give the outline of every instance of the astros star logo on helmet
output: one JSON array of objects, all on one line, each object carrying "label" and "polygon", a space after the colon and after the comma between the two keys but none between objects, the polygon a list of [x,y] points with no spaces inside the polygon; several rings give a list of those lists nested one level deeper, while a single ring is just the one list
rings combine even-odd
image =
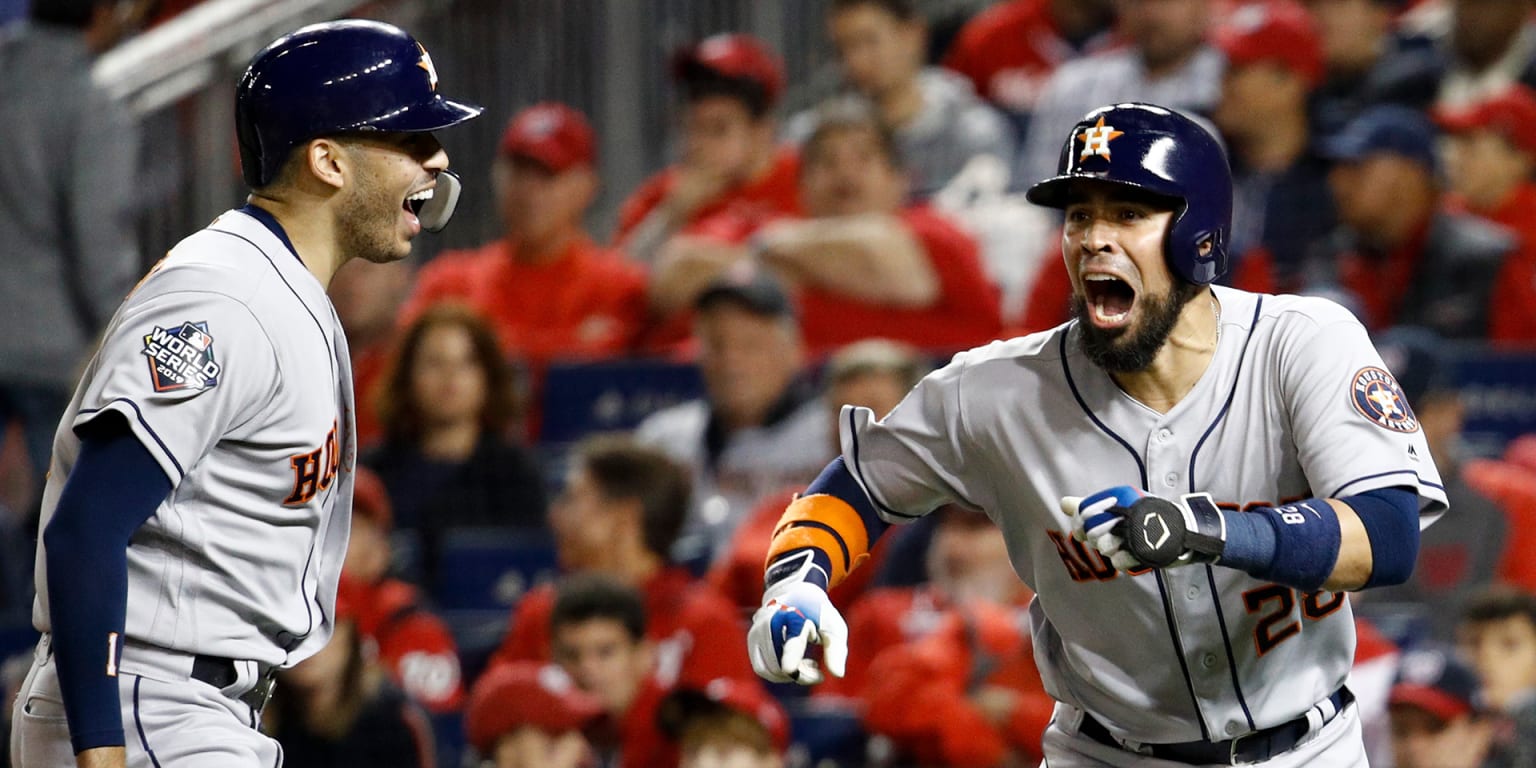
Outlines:
[{"label": "astros star logo on helmet", "polygon": [[1077,135],[1078,140],[1083,141],[1083,147],[1078,162],[1085,160],[1091,155],[1096,155],[1107,159],[1111,158],[1109,143],[1120,136],[1124,135],[1124,131],[1118,131],[1112,126],[1105,125],[1105,118],[1100,116],[1096,125]]},{"label": "astros star logo on helmet", "polygon": [[431,88],[435,91],[438,81],[438,77],[434,65],[430,56],[425,47],[418,42],[417,46],[422,56],[416,65],[428,73]]}]

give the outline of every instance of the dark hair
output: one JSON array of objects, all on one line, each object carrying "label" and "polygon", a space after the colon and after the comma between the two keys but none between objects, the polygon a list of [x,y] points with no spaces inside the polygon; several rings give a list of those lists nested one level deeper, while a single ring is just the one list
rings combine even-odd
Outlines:
[{"label": "dark hair", "polygon": [[579,573],[564,577],[557,587],[555,601],[549,618],[549,629],[552,636],[564,627],[596,620],[610,620],[620,623],[634,642],[645,638],[646,618],[643,597],[637,589],[623,584],[610,577],[595,573]]},{"label": "dark hair", "polygon": [[29,11],[29,18],[33,21],[79,29],[84,29],[89,26],[96,8],[112,4],[113,0],[32,0]]},{"label": "dark hair", "polygon": [[919,10],[915,0],[832,0],[828,11],[829,15],[864,6],[871,6],[883,11],[905,23],[923,18]]},{"label": "dark hair", "polygon": [[726,76],[701,65],[684,65],[678,77],[684,101],[690,104],[709,98],[722,97],[740,102],[754,120],[761,120],[769,114],[774,106],[767,89],[762,83],[748,78]]},{"label": "dark hair", "polygon": [[604,496],[613,499],[639,501],[642,512],[642,533],[646,549],[666,560],[685,520],[690,506],[691,479],[687,470],[660,450],[640,444],[630,436],[616,434],[594,436],[584,441],[576,448],[573,463],[585,470]]},{"label": "dark hair", "polygon": [[503,356],[494,333],[486,321],[468,306],[454,302],[446,302],[431,306],[407,328],[383,378],[384,386],[376,391],[374,405],[388,439],[410,442],[422,437],[424,429],[422,413],[412,394],[411,378],[415,359],[429,330],[439,326],[456,326],[468,331],[474,356],[486,379],[486,401],[481,413],[481,426],[486,433],[501,434],[523,409],[513,369]]},{"label": "dark hair", "polygon": [[894,132],[882,122],[870,107],[862,101],[846,99],[834,99],[818,107],[814,119],[815,128],[801,147],[802,169],[810,165],[824,142],[835,133],[861,131],[872,135],[876,140],[877,146],[891,167],[899,169],[905,167]]},{"label": "dark hair", "polygon": [[1484,588],[1473,595],[1462,609],[1461,616],[1461,624],[1477,624],[1493,622],[1511,618],[1522,617],[1536,629],[1536,596],[1517,587],[1501,584],[1496,584]]}]

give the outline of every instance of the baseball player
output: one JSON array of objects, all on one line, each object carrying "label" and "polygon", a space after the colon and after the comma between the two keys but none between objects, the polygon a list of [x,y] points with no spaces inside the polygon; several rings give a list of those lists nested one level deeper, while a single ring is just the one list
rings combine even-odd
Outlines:
[{"label": "baseball player", "polygon": [[362,20],[306,26],[258,52],[236,88],[236,117],[243,175],[252,192],[249,201],[178,244],[127,297],[108,326],[58,428],[43,506],[33,622],[43,635],[17,702],[10,748],[12,765],[42,768],[73,766],[277,766],[282,750],[256,728],[275,671],[312,656],[331,636],[338,578],[347,546],[354,457],[352,385],[347,343],[324,290],[335,271],[352,257],[382,263],[404,258],[420,230],[439,230],[451,215],[458,187],[445,171],[448,157],[431,132],[474,118],[481,109],[442,98],[431,57],[415,39],[393,26]]},{"label": "baseball player", "polygon": [[[1359,322],[1342,308],[1323,299],[1252,294],[1211,284],[1227,270],[1232,191],[1229,167],[1216,140],[1192,120],[1159,106],[1131,103],[1093,110],[1068,133],[1056,175],[1030,188],[1031,202],[1064,210],[1063,256],[1072,280],[1076,319],[1054,329],[965,352],[926,378],[880,422],[866,409],[844,409],[841,433],[843,452],[784,514],[770,548],[764,601],[749,632],[749,652],[759,675],[810,684],[844,669],[847,627],[824,593],[861,562],[886,523],[912,520],[949,501],[984,510],[1002,530],[1017,574],[1038,593],[1029,610],[1036,663],[1058,709],[1043,739],[1050,768],[1251,764],[1280,767],[1365,765],[1360,726],[1345,682],[1354,649],[1354,624],[1344,591],[1402,582],[1412,570],[1420,527],[1446,510],[1445,497],[1419,425]],[[807,643],[822,645],[821,665],[807,657]]]}]

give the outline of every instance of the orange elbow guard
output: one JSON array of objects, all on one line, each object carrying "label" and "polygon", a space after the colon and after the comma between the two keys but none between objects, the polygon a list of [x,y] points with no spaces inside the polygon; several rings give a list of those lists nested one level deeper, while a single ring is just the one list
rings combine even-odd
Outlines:
[{"label": "orange elbow guard", "polygon": [[815,494],[799,497],[788,506],[776,527],[765,562],[771,563],[781,555],[799,548],[813,547],[825,553],[832,566],[828,584],[829,588],[839,583],[868,558],[869,539],[863,520],[852,506],[838,497],[828,494]]}]

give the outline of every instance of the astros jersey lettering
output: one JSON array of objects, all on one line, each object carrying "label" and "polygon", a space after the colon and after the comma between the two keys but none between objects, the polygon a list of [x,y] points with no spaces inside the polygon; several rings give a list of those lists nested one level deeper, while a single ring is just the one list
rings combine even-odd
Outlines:
[{"label": "astros jersey lettering", "polygon": [[[247,213],[232,210],[179,244],[128,297],[110,323],[55,436],[53,462],[43,500],[42,525],[47,526],[80,447],[73,429],[110,410],[120,413],[175,486],[128,546],[127,639],[168,649],[287,666],[315,653],[331,635],[337,581],[346,550],[354,456],[349,358],[341,327],[319,282],[279,237]],[[41,631],[50,631],[43,545],[39,542],[33,622]]]},{"label": "astros jersey lettering", "polygon": [[882,422],[866,409],[844,409],[841,433],[845,461],[887,520],[902,523],[952,501],[985,511],[1003,530],[1016,572],[1039,593],[1031,608],[1035,656],[1048,691],[1060,701],[1092,712],[1118,737],[1139,742],[1218,741],[1292,720],[1344,684],[1355,641],[1350,605],[1342,593],[1301,594],[1227,567],[1200,565],[1123,574],[1071,535],[1071,519],[1060,511],[1060,497],[1088,495],[1108,486],[1129,485],[1166,497],[1205,491],[1229,511],[1398,486],[1418,491],[1423,526],[1445,511],[1445,494],[1418,423],[1360,324],[1346,310],[1324,299],[1260,295],[1212,286],[1220,305],[1220,335],[1212,362],[1192,390],[1166,415],[1135,401],[1079,350],[1077,323],[965,352],[920,383]]}]

